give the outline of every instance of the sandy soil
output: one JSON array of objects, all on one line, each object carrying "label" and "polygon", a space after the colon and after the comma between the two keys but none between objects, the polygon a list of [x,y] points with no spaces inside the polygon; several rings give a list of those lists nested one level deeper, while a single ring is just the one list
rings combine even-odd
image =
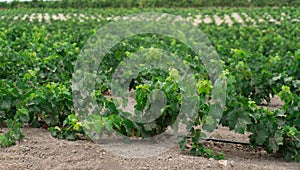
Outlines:
[{"label": "sandy soil", "polygon": [[[22,128],[25,135],[25,139],[14,146],[7,148],[0,148],[0,169],[113,169],[115,170],[122,169],[207,169],[217,170],[218,169],[240,169],[258,170],[265,169],[274,170],[287,169],[300,170],[300,164],[293,162],[286,162],[281,158],[277,158],[273,155],[269,155],[261,148],[254,149],[248,146],[211,142],[206,142],[206,145],[210,147],[214,150],[225,152],[225,161],[218,161],[201,157],[196,157],[182,151],[176,147],[158,156],[146,158],[123,158],[113,154],[104,149],[100,146],[94,143],[87,141],[73,141],[59,140],[50,136],[50,133],[44,129],[40,129]],[[248,138],[248,134],[242,135],[234,133],[223,127],[221,127],[214,132],[213,137],[247,142]],[[272,102],[271,106],[277,107],[283,104],[276,98]]]}]

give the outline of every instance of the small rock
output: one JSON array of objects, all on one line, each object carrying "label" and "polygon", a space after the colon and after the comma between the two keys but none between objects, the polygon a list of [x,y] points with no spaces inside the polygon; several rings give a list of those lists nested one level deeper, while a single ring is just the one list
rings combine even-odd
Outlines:
[{"label": "small rock", "polygon": [[266,155],[268,153],[264,150],[263,150],[261,151],[260,152],[261,155]]},{"label": "small rock", "polygon": [[72,150],[72,153],[76,153],[77,151],[76,150]]},{"label": "small rock", "polygon": [[39,158],[44,158],[44,154],[43,153],[39,155]]},{"label": "small rock", "polygon": [[192,148],[192,145],[188,143],[186,145],[187,150],[188,149]]},{"label": "small rock", "polygon": [[222,148],[224,145],[221,143],[217,143],[214,145],[218,148]]},{"label": "small rock", "polygon": [[233,166],[234,166],[234,161],[230,161],[230,165]]},{"label": "small rock", "polygon": [[219,160],[218,162],[220,166],[222,166],[226,167],[228,165],[228,161],[226,160]]},{"label": "small rock", "polygon": [[211,164],[207,164],[207,168],[210,168],[211,166]]},{"label": "small rock", "polygon": [[207,142],[209,146],[214,146],[214,142],[213,141],[209,141]]},{"label": "small rock", "polygon": [[88,144],[87,146],[86,144],[84,147],[85,150],[88,150],[89,148]]},{"label": "small rock", "polygon": [[30,151],[30,148],[25,146],[26,147],[22,147],[23,151],[26,152]]},{"label": "small rock", "polygon": [[209,158],[209,161],[213,161],[215,159],[213,158]]}]

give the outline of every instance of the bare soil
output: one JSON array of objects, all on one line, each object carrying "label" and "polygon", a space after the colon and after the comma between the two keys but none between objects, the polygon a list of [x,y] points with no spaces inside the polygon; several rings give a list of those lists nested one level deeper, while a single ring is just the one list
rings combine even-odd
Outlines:
[{"label": "bare soil", "polygon": [[[256,170],[283,170],[287,169],[296,170],[300,170],[300,164],[295,162],[287,162],[282,159],[268,154],[261,148],[254,149],[249,146],[214,142],[206,142],[206,145],[214,150],[224,152],[225,156],[225,161],[220,161],[192,156],[176,147],[158,156],[146,158],[123,158],[107,151],[97,144],[85,140],[73,141],[60,140],[53,138],[47,130],[43,129],[23,128],[25,139],[13,146],[6,148],[0,148],[0,169],[89,169],[115,169],[113,170],[123,169],[182,169],[186,170],[191,169],[210,169],[215,170],[219,169]],[[212,137],[244,142],[248,141],[248,134],[241,135],[230,131],[226,127],[221,127],[212,134]],[[281,106],[282,102],[276,96],[270,104],[271,109]],[[3,127],[0,131],[6,131]]]}]

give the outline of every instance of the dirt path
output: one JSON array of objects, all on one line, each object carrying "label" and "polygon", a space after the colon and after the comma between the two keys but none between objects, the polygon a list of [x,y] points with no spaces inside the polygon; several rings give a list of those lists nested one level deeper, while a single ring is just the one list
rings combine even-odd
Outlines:
[{"label": "dirt path", "polygon": [[[36,129],[24,128],[23,130],[26,136],[25,140],[12,147],[0,149],[0,169],[116,169],[114,170],[123,169],[198,169],[251,169],[255,170],[268,169],[272,170],[276,169],[300,169],[299,164],[294,162],[287,162],[271,155],[267,155],[264,151],[254,150],[246,146],[238,145],[226,144],[209,142],[208,145],[217,150],[223,151],[226,155],[225,158],[227,161],[227,166],[223,166],[219,161],[211,160],[201,157],[195,157],[180,151],[180,149],[176,147],[169,151],[161,155],[155,157],[139,159],[127,159],[116,156],[102,149],[99,145],[86,141],[71,141],[59,140],[51,137],[48,131],[43,129]],[[225,128],[221,128],[219,134],[227,134],[227,139],[234,133],[230,132]]]},{"label": "dirt path", "polygon": [[[147,158],[134,159],[122,158],[111,153],[97,145],[88,141],[73,141],[59,140],[50,136],[50,133],[44,129],[40,129],[22,128],[26,138],[14,146],[7,148],[0,148],[0,169],[84,169],[113,169],[115,170],[124,169],[181,169],[185,170],[192,169],[207,169],[218,170],[216,169],[259,170],[265,169],[274,170],[283,170],[287,169],[300,170],[300,164],[293,162],[286,162],[282,159],[274,156],[266,154],[266,152],[259,148],[255,150],[248,146],[228,144],[212,142],[205,143],[214,150],[221,151],[225,153],[225,161],[220,162],[218,161],[201,157],[196,157],[180,151],[178,146],[158,156]],[[249,134],[242,135],[229,131],[228,128],[221,127],[213,133],[212,137],[247,142]],[[281,105],[279,100],[276,97],[271,104],[271,109]]]}]

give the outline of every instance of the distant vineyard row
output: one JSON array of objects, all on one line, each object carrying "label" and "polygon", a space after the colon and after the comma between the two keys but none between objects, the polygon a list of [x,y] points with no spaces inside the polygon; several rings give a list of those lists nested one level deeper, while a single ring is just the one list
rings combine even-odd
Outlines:
[{"label": "distant vineyard row", "polygon": [[48,1],[44,2],[41,0],[32,0],[32,2],[25,2],[15,1],[10,3],[6,3],[2,2],[0,5],[3,8],[18,8],[22,7],[31,8],[87,8],[96,8],[100,7],[111,8],[117,8],[121,7],[126,8],[131,8],[168,7],[212,7],[254,7],[277,6],[300,6],[300,1],[298,0],[291,1],[285,0],[276,0],[272,1],[264,0],[214,0],[210,1],[200,0],[175,0],[177,1],[159,0],[154,1],[152,0],[114,0],[110,1],[104,0],[70,0],[52,1]]},{"label": "distant vineyard row", "polygon": [[[296,24],[296,23],[300,22],[300,16],[297,18],[293,18],[289,15],[283,13],[279,16],[274,16],[274,17],[269,14],[265,13],[262,17],[256,16],[254,18],[250,17],[247,13],[240,13],[242,14],[236,13],[226,14],[222,15],[222,16],[215,14],[212,16],[207,14],[203,16],[201,15],[197,15],[185,17],[180,16],[176,19],[183,21],[188,21],[193,23],[193,25],[197,26],[200,24],[213,24],[220,25],[225,24],[231,26],[234,24],[240,24],[243,26],[251,25],[256,26],[261,23],[273,23],[278,25],[287,20]],[[90,15],[73,13],[69,13],[65,15],[62,13],[55,14],[43,13],[33,13],[29,15],[27,14],[22,15],[18,14],[16,16],[10,15],[4,15],[0,17],[0,20],[9,20],[13,21],[18,20],[33,22],[37,21],[40,22],[44,21],[49,24],[53,21],[58,20],[62,21],[75,20],[79,22],[91,22],[88,20],[93,20],[97,22],[110,21],[127,20],[131,19],[130,17],[114,16],[103,17],[102,15],[98,15],[98,16],[91,14]]]}]

